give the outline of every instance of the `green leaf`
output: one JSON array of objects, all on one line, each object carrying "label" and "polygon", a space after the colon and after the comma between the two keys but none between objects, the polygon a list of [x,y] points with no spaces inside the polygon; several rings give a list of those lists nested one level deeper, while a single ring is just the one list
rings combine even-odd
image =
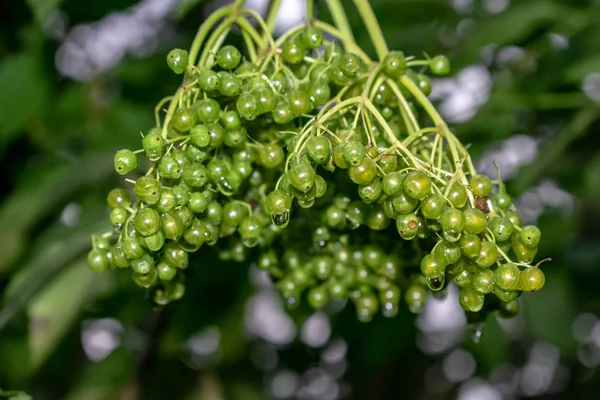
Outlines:
[{"label": "green leaf", "polygon": [[595,73],[600,73],[600,54],[595,54],[579,60],[568,68],[563,72],[564,78],[567,82],[576,83],[580,83],[588,74]]},{"label": "green leaf", "polygon": [[87,266],[86,258],[82,257],[59,274],[52,282],[33,298],[28,308],[30,321],[29,342],[30,355],[29,366],[33,372],[45,361],[59,341],[76,319],[84,304],[105,288],[110,274],[98,275],[92,272]]},{"label": "green leaf", "polygon": [[44,23],[54,10],[59,7],[63,0],[25,0],[31,9],[37,22],[40,23]]},{"label": "green leaf", "polygon": [[42,69],[43,62],[37,53],[22,53],[6,59],[0,66],[0,109],[0,151],[2,155],[6,146],[26,125],[31,119],[39,114],[48,102],[49,92],[49,86]]},{"label": "green leaf", "polygon": [[48,283],[55,273],[68,263],[79,256],[91,246],[89,234],[100,231],[101,227],[106,227],[106,221],[101,223],[87,224],[73,231],[70,236],[61,235],[41,248],[32,247],[32,258],[26,261],[19,271],[13,275],[11,281],[6,290],[4,306],[0,311],[0,332],[11,319],[41,287]]},{"label": "green leaf", "polygon": [[0,252],[0,275],[7,270],[23,251],[26,241],[26,235],[34,225],[64,202],[85,185],[101,182],[112,173],[112,157],[105,154],[86,157],[76,164],[67,165],[60,167],[46,167],[44,171],[37,171],[31,174],[32,179],[19,187],[5,199],[0,210],[0,248],[4,251]]}]

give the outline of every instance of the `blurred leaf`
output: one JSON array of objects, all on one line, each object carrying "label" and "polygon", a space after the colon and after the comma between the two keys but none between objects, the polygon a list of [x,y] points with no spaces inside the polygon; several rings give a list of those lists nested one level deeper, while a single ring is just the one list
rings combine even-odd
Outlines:
[{"label": "blurred leaf", "polygon": [[576,316],[574,299],[569,278],[565,273],[566,265],[558,265],[554,263],[549,263],[550,267],[545,269],[546,277],[546,284],[542,291],[534,293],[524,293],[523,301],[524,320],[532,336],[538,340],[546,340],[556,345],[563,351],[574,354],[576,350],[576,343],[571,331],[571,325]]},{"label": "blurred leaf", "polygon": [[6,391],[0,389],[0,397],[4,398],[5,397],[9,399],[7,400],[30,400],[33,398],[23,391],[14,390]]},{"label": "blurred leaf", "polygon": [[58,7],[59,7],[63,0],[25,0],[31,9],[38,23],[44,23],[53,11]]},{"label": "blurred leaf", "polygon": [[25,126],[30,119],[39,114],[47,103],[49,92],[49,86],[42,69],[42,60],[38,54],[33,52],[23,53],[7,58],[0,66],[0,109],[0,146],[0,155],[4,152],[6,146]]},{"label": "blurred leaf", "polygon": [[82,373],[74,388],[65,399],[68,400],[76,400],[80,399],[93,400],[106,400],[119,398],[118,394],[123,391],[123,388],[130,379],[135,371],[135,359],[133,355],[122,347],[118,347],[105,358],[101,361],[89,364]]},{"label": "blurred leaf", "polygon": [[82,257],[63,271],[48,285],[33,298],[28,308],[30,320],[29,342],[30,354],[29,365],[33,372],[44,362],[63,335],[74,321],[84,304],[102,290],[109,278],[108,274],[100,275],[93,273],[87,266],[86,257]]},{"label": "blurred leaf", "polygon": [[60,167],[46,168],[30,175],[30,180],[25,184],[19,187],[7,198],[1,203],[0,216],[0,246],[3,250],[0,256],[0,276],[5,272],[21,253],[25,242],[25,236],[30,229],[56,207],[67,199],[83,186],[104,180],[112,171],[112,156],[104,155],[95,155],[84,158],[76,164],[67,165]]},{"label": "blurred leaf", "polygon": [[24,306],[34,293],[46,284],[49,280],[61,267],[70,262],[91,246],[89,235],[98,231],[107,225],[104,221],[100,223],[87,225],[75,230],[70,236],[60,236],[40,249],[32,252],[32,258],[26,262],[14,276],[6,290],[4,306],[0,311],[0,331],[20,309]]},{"label": "blurred leaf", "polygon": [[600,54],[595,54],[588,57],[578,60],[567,69],[563,72],[564,78],[567,82],[578,84],[580,84],[585,77],[589,74],[594,73],[600,73]]}]

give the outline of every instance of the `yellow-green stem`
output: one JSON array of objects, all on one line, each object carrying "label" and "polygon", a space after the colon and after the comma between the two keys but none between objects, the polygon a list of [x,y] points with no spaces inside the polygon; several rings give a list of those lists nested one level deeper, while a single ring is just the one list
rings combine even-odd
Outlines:
[{"label": "yellow-green stem", "polygon": [[375,48],[378,57],[381,62],[388,53],[387,45],[379,24],[368,0],[353,0],[365,25]]},{"label": "yellow-green stem", "polygon": [[326,0],[326,3],[334,23],[345,37],[350,41],[354,43],[355,41],[352,30],[343,7],[340,0]]}]

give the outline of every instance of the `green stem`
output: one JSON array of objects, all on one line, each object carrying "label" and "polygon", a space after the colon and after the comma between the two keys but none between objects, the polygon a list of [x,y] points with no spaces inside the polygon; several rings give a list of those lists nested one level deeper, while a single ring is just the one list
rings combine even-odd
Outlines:
[{"label": "green stem", "polygon": [[209,16],[200,27],[192,43],[189,54],[189,64],[194,65],[202,44],[204,41],[210,30],[220,19],[230,14],[233,7],[234,6],[230,5],[222,8],[216,11]]},{"label": "green stem", "polygon": [[326,23],[321,21],[315,20],[313,25],[332,35],[336,37],[341,40],[345,47],[347,51],[351,51],[360,57],[364,61],[365,61],[368,65],[371,61],[370,57],[353,41],[352,37],[347,37],[344,32]]},{"label": "green stem", "polygon": [[249,57],[250,59],[253,64],[255,63],[257,58],[255,45],[247,31],[242,30],[242,36],[245,44],[248,51]]},{"label": "green stem", "polygon": [[386,42],[376,17],[370,5],[368,0],[353,0],[365,25],[375,48],[378,57],[381,62],[388,53],[388,50]]},{"label": "green stem", "polygon": [[218,26],[210,37],[206,42],[198,64],[200,66],[210,66],[213,61],[214,54],[218,49],[228,34],[236,18],[233,16],[231,16],[226,19]]},{"label": "green stem", "polygon": [[407,75],[403,75],[400,79],[400,81],[411,93],[417,101],[425,110],[433,121],[436,126],[440,127],[443,135],[446,139],[449,148],[456,168],[460,162],[460,158],[457,149],[457,143],[460,147],[460,149],[467,162],[467,166],[471,174],[475,176],[476,172],[469,155],[464,148],[449,129],[447,125],[443,119],[430,101],[425,95]]},{"label": "green stem", "polygon": [[346,37],[352,42],[355,42],[354,36],[345,12],[340,0],[326,0],[327,6],[334,22],[334,23],[342,33]]},{"label": "green stem", "polygon": [[267,29],[263,33],[263,44],[266,46],[268,42],[268,37],[273,33],[276,21],[277,15],[281,5],[282,0],[272,0],[270,5],[268,14],[266,20],[266,25]]},{"label": "green stem", "polygon": [[389,126],[377,108],[372,104],[370,100],[364,99],[364,104],[371,114],[375,117],[386,133],[390,141],[394,147],[404,153],[406,157],[410,160],[415,168],[419,168],[417,161],[411,152],[398,140]]},{"label": "green stem", "polygon": [[306,3],[307,7],[306,9],[307,13],[306,18],[307,21],[312,21],[314,18],[314,0],[307,0]]}]

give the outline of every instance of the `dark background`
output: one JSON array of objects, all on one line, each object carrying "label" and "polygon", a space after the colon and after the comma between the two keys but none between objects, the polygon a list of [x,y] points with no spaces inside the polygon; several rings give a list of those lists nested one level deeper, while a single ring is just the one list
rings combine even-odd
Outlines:
[{"label": "dark background", "polygon": [[[410,54],[447,54],[454,69],[450,78],[434,81],[434,97],[462,143],[467,143],[480,171],[493,174],[495,161],[527,223],[538,223],[543,233],[539,255],[553,259],[543,266],[548,282],[541,292],[521,297],[522,314],[509,322],[488,318],[480,342],[472,341],[473,329],[465,326],[452,289],[446,300],[432,300],[423,315],[416,317],[403,308],[393,320],[377,316],[369,325],[357,322],[352,307],[336,304],[315,315],[303,308],[286,314],[277,296],[250,265],[221,263],[208,254],[192,266],[197,269],[184,298],[160,311],[152,308],[144,291],[136,287],[127,273],[92,274],[84,265],[90,234],[107,228],[105,197],[109,189],[121,184],[111,165],[115,149],[140,146],[138,132],[152,127],[154,104],[176,89],[180,79],[168,70],[164,56],[173,47],[188,48],[197,28],[215,4],[196,0],[126,1],[26,0],[0,3],[0,300],[0,388],[24,390],[35,399],[251,399],[287,398],[310,399],[449,399],[598,398],[600,354],[600,153],[600,0],[574,0],[372,0],[389,47]],[[358,42],[373,55],[368,38],[350,1],[344,1]],[[325,2],[317,2],[318,17],[330,21]]]}]

